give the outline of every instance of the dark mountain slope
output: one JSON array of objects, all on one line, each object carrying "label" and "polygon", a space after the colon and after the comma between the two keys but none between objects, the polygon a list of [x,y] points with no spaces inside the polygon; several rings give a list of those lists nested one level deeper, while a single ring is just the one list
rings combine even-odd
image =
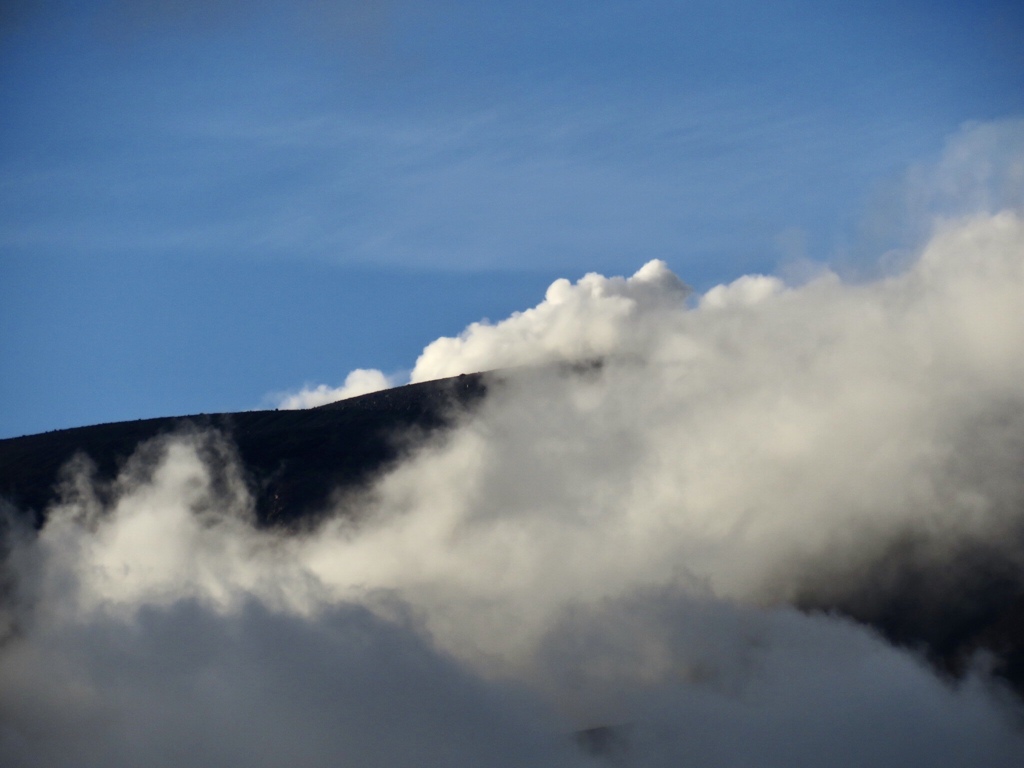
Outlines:
[{"label": "dark mountain slope", "polygon": [[95,464],[99,481],[110,481],[142,441],[190,428],[215,428],[234,442],[255,498],[258,521],[264,525],[291,525],[320,510],[335,489],[357,486],[391,463],[425,435],[450,423],[462,411],[473,406],[486,392],[483,373],[443,380],[426,382],[373,393],[306,410],[290,411],[260,411],[161,418],[89,426],[0,440],[0,495],[19,509],[30,511],[39,527],[45,508],[54,501],[54,487],[62,467],[76,454],[86,454]]}]

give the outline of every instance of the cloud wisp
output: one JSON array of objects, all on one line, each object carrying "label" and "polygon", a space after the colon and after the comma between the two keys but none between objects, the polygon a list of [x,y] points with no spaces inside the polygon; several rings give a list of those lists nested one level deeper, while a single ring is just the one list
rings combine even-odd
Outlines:
[{"label": "cloud wisp", "polygon": [[395,385],[395,381],[376,369],[355,369],[348,374],[343,384],[337,387],[322,384],[314,386],[307,386],[298,391],[279,397],[277,407],[281,409],[291,410],[315,407],[386,389]]}]

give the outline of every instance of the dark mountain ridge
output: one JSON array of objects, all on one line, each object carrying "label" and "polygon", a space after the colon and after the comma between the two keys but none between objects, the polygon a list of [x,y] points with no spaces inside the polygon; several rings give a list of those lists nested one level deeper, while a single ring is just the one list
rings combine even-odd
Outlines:
[{"label": "dark mountain ridge", "polygon": [[236,450],[255,501],[258,524],[290,527],[321,511],[335,490],[362,485],[431,433],[446,426],[481,399],[486,391],[485,374],[473,374],[384,390],[305,410],[274,410],[167,417],[80,427],[0,440],[0,497],[31,516],[36,528],[43,524],[45,509],[56,500],[56,487],[62,467],[78,453],[92,460],[100,485],[113,480],[139,445],[154,438],[187,430],[216,430],[228,438]]}]

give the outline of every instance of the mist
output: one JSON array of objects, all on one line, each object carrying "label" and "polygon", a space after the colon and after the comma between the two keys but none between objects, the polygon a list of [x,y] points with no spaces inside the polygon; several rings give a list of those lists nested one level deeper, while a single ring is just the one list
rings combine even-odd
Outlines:
[{"label": "mist", "polygon": [[[969,631],[991,600],[1020,596],[1024,584],[1024,220],[1012,206],[936,220],[926,241],[881,278],[850,280],[823,268],[801,283],[752,274],[696,295],[661,260],[647,263],[631,276],[556,280],[536,307],[428,344],[411,371],[412,382],[487,370],[487,398],[365,489],[337,497],[315,528],[289,532],[256,526],[252,496],[230,442],[213,431],[184,433],[146,443],[102,494],[85,456],[69,466],[41,531],[20,530],[10,514],[0,671],[0,759],[10,766],[180,764],[184,759],[210,765],[701,765],[1018,765],[1024,748],[1021,702],[982,651],[945,658],[942,644],[920,647],[912,638]],[[338,391],[341,397],[394,381],[380,372],[359,371]]]}]

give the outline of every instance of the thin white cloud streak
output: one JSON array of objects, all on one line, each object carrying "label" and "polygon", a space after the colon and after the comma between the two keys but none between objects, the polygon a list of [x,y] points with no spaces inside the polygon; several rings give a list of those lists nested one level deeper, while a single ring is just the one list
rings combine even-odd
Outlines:
[{"label": "thin white cloud streak", "polygon": [[[135,116],[147,131],[132,154],[75,159],[49,158],[44,166],[8,169],[5,200],[13,213],[0,224],[0,240],[9,247],[107,251],[114,250],[244,252],[379,265],[386,264],[462,270],[546,267],[555,259],[566,268],[622,268],[623,254],[642,253],[694,262],[708,253],[752,260],[759,248],[767,269],[774,230],[831,215],[812,191],[838,175],[871,174],[860,166],[883,162],[870,158],[852,169],[832,150],[834,131],[821,114],[757,102],[749,92],[718,93],[700,89],[660,100],[616,92],[576,103],[551,86],[508,99],[496,107],[460,102],[440,112],[412,111],[396,121],[346,103],[343,111],[272,114],[233,104],[231,94],[181,96],[196,107],[184,113]],[[875,126],[860,131],[886,150],[887,164],[906,154],[907,136]],[[135,173],[140,152],[176,183],[157,185]],[[281,181],[270,192],[253,181],[254,166],[280,173]],[[210,197],[210,186],[233,191],[230,198]],[[53,187],[63,190],[61,210],[54,211]],[[168,159],[167,147],[187,148]],[[122,222],[124,209],[136,213]]]},{"label": "thin white cloud streak", "polygon": [[922,537],[918,566],[937,578],[965,544],[978,544],[1024,580],[1020,543],[1024,520],[1024,358],[1024,219],[1008,211],[946,222],[903,274],[853,285],[827,273],[799,287],[752,275],[689,300],[684,285],[659,261],[627,279],[588,275],[576,284],[558,280],[538,307],[426,347],[412,374],[414,381],[471,370],[523,366],[495,377],[479,410],[343,506],[316,531],[292,537],[257,529],[229,449],[212,437],[191,436],[151,446],[121,478],[112,508],[99,506],[86,473],[70,473],[65,497],[35,541],[14,556],[22,599],[0,658],[0,752],[11,765],[60,765],[66,753],[79,764],[129,765],[182,744],[211,763],[280,762],[291,744],[292,764],[388,765],[415,753],[450,764],[588,764],[565,735],[574,728],[619,723],[628,765],[833,764],[1015,765],[1024,743],[1005,693],[980,668],[952,688],[915,656],[842,619],[796,613],[788,604],[817,589],[840,595],[869,588],[875,557],[908,530]]}]

